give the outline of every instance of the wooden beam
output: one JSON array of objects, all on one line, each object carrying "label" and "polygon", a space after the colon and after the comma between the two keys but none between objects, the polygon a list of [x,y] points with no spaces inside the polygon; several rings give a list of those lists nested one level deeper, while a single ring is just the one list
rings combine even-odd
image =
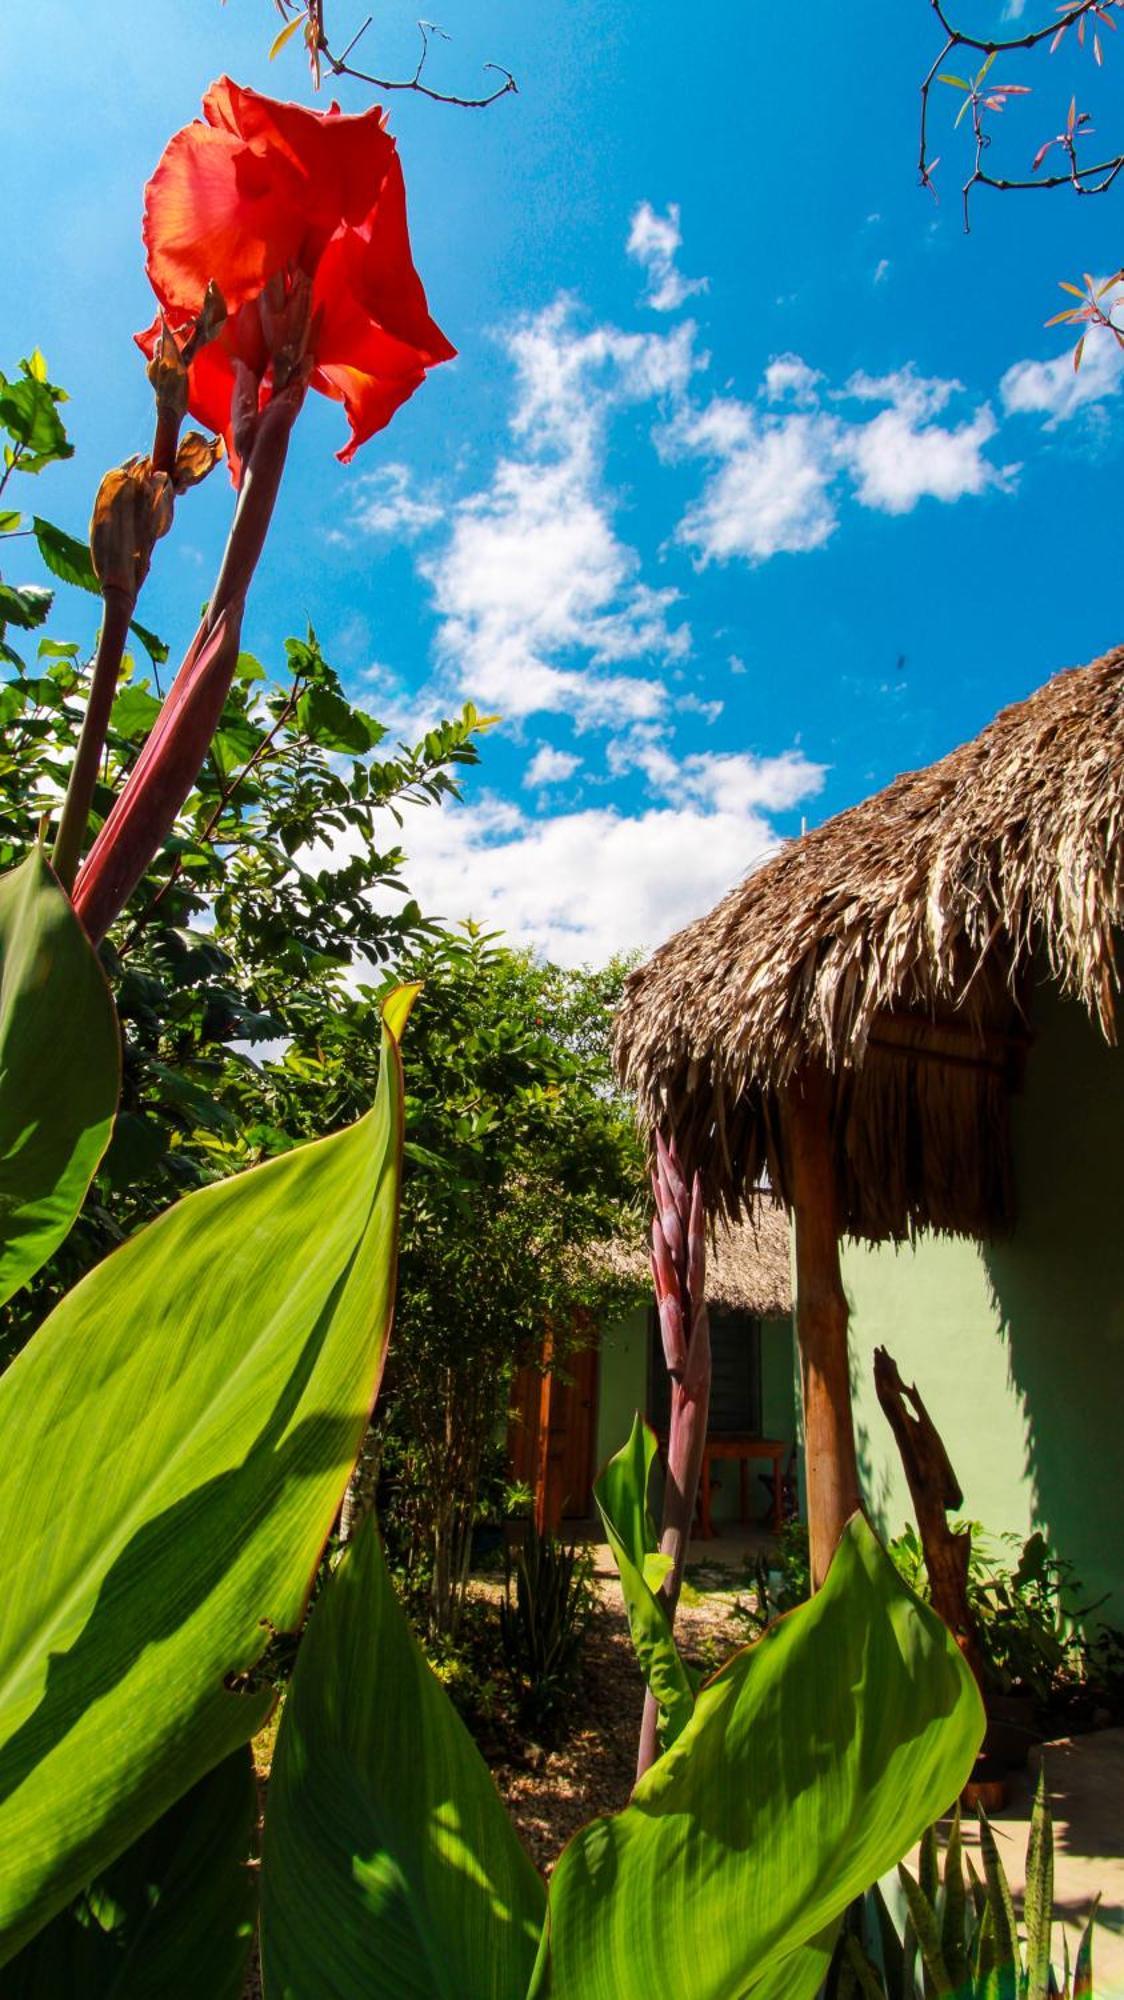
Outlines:
[{"label": "wooden beam", "polygon": [[846,1521],[861,1505],[851,1399],[847,1330],[848,1315],[839,1262],[839,1209],[831,1125],[832,1089],[827,1071],[809,1066],[793,1081],[782,1109],[786,1178],[795,1224],[796,1314],[803,1397],[805,1466],[813,1589],[820,1588]]}]

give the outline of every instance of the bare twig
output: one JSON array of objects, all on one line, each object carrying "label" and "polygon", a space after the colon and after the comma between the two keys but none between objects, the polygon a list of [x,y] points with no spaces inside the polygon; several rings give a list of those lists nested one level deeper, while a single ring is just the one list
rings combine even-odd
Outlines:
[{"label": "bare twig", "polygon": [[[967,94],[956,123],[970,108],[973,140],[972,166],[961,188],[965,230],[969,230],[972,189],[983,186],[1000,193],[1050,191],[1067,186],[1075,195],[1092,196],[1107,193],[1124,168],[1124,152],[1086,165],[1078,161],[1077,144],[1092,133],[1088,113],[1077,111],[1076,99],[1072,99],[1065,128],[1041,145],[1027,177],[991,173],[984,162],[993,138],[986,124],[985,112],[1001,112],[1012,95],[1029,95],[1029,86],[991,83],[988,73],[997,55],[1031,51],[1048,41],[1052,52],[1073,28],[1082,46],[1089,23],[1116,28],[1113,12],[1124,4],[1124,0],[1075,0],[1056,11],[1062,16],[1024,34],[1002,37],[985,37],[968,33],[951,20],[944,0],[929,0],[930,9],[946,37],[920,86],[920,105],[918,170],[920,184],[936,194],[932,176],[940,160],[930,153],[929,122],[931,92],[935,83],[950,83]],[[969,80],[948,75],[944,66],[962,50],[984,58],[976,75]],[[1058,145],[1067,163],[1064,170],[1040,176],[1037,170],[1050,148]],[[1096,63],[1103,62],[1099,34],[1095,26],[1092,41]]]},{"label": "bare twig", "polygon": [[406,77],[391,77],[360,69],[349,59],[374,22],[369,14],[338,55],[331,49],[324,20],[323,0],[276,0],[279,13],[293,21],[303,12],[306,19],[304,39],[317,89],[325,68],[335,77],[347,77],[383,91],[412,92],[439,104],[468,109],[486,109],[506,95],[517,93],[518,87],[513,74],[502,65],[492,61],[483,64],[484,72],[498,75],[503,80],[483,95],[469,96],[439,90],[423,79],[433,36],[449,39],[435,23],[419,20],[417,24],[421,44],[415,70]]}]

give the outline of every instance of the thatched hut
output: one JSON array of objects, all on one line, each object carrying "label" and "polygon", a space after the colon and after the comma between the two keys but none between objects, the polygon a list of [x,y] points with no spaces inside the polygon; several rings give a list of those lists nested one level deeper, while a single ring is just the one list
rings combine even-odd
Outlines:
[{"label": "thatched hut", "polygon": [[[562,1519],[583,1519],[592,1515],[592,1483],[598,1469],[625,1442],[638,1409],[660,1430],[666,1423],[667,1376],[655,1317],[648,1255],[641,1242],[622,1239],[599,1245],[592,1254],[621,1283],[623,1310],[555,1370],[541,1364],[521,1370],[516,1382],[510,1448],[514,1476],[532,1487],[538,1523],[554,1529]],[[768,1513],[768,1495],[738,1472],[741,1464],[767,1474],[770,1466],[786,1467],[796,1436],[792,1351],[792,1286],[788,1223],[778,1203],[757,1198],[744,1221],[718,1224],[706,1278],[714,1356],[712,1424],[717,1459],[706,1495],[719,1520],[739,1513],[748,1488],[752,1517]]]},{"label": "thatched hut", "polygon": [[[711,1212],[735,1219],[765,1176],[795,1221],[798,1320],[804,1377],[808,1499],[818,1573],[859,1490],[848,1381],[847,1306],[840,1268],[839,1242],[918,1245],[936,1236],[1013,1244],[1024,1227],[1016,1101],[1029,1100],[1052,990],[1067,1021],[1081,1008],[1108,1062],[1088,1108],[1100,1117],[1106,1094],[1122,1111],[1119,1062],[1111,1056],[1118,974],[1114,935],[1124,920],[1124,648],[1057,678],[995,719],[976,739],[788,845],[731,892],[711,913],[676,935],[630,978],[618,1025],[617,1064],[647,1123],[673,1133],[687,1167],[701,1171]],[[1089,1135],[1057,1133],[1054,1158],[1072,1160]],[[1082,1172],[1104,1189],[1109,1160],[1086,1159]],[[1111,1339],[1124,1344],[1124,1302]]]}]

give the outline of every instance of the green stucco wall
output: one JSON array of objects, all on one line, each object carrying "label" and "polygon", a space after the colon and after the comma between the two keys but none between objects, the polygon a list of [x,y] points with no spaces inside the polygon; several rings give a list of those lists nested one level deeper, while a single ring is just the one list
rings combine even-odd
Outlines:
[{"label": "green stucco wall", "polygon": [[1124,1625],[1124,1431],[1124,1056],[1105,1045],[1080,1008],[1046,987],[1038,992],[1024,1089],[1012,1108],[1018,1220],[1012,1237],[994,1246],[927,1236],[911,1249],[846,1247],[842,1270],[852,1309],[852,1368],[861,1469],[873,1510],[887,1532],[896,1532],[909,1515],[909,1501],[893,1441],[874,1394],[870,1361],[875,1344],[887,1346],[906,1381],[915,1380],[941,1433],[965,1494],[965,1513],[994,1531],[1042,1529],[1058,1552],[1072,1561],[1090,1597],[1113,1593],[1101,1615]]},{"label": "green stucco wall", "polygon": [[[649,1314],[643,1305],[616,1324],[604,1330],[600,1344],[596,1450],[597,1469],[627,1440],[636,1410],[646,1410]],[[788,1319],[761,1323],[762,1417],[764,1435],[791,1442],[795,1434],[795,1420],[792,1324]],[[735,1464],[717,1465],[713,1509],[716,1520],[734,1519],[738,1511],[738,1470]],[[763,1515],[768,1510],[768,1497],[756,1478],[757,1471],[768,1473],[767,1464],[750,1466],[749,1506],[751,1515]]]}]

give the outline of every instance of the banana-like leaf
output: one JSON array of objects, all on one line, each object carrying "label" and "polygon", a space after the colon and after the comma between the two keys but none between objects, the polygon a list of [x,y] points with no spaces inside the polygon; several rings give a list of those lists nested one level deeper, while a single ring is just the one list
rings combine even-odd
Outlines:
[{"label": "banana-like leaf", "polygon": [[256,1879],[250,1865],[257,1819],[257,1788],[251,1751],[244,1746],[209,1773],[8,1964],[2,1977],[5,2000],[169,2000],[241,2000],[257,1913]]},{"label": "banana-like leaf", "polygon": [[270,1685],[251,1685],[271,1633],[299,1626],[317,1564],[368,1421],[384,1361],[393,1301],[403,1087],[396,1035],[413,994],[406,989],[387,1006],[380,1083],[373,1111],[351,1128],[186,1199],[104,1261],[58,1307],[0,1382],[0,1541],[6,1561],[0,1639],[0,1963],[24,1943],[197,1780],[259,1728],[274,1701]]},{"label": "banana-like leaf", "polygon": [[397,1603],[373,1517],[367,1520],[314,1611],[302,1647],[281,1723],[272,1767],[262,1871],[262,1939],[265,1988],[272,2000],[338,2000],[341,1995],[363,1995],[365,2000],[524,2000],[546,1911],[543,1884],[521,1845],[480,1755],[422,1654]]},{"label": "banana-like leaf", "polygon": [[657,1594],[662,1577],[656,1532],[648,1508],[649,1484],[657,1447],[654,1434],[637,1413],[627,1444],[610,1459],[594,1485],[594,1496],[618,1570],[632,1641],[644,1677],[662,1712],[664,1748],[676,1740],[694,1710],[694,1694],[676,1646],[664,1604]]},{"label": "banana-like leaf", "polygon": [[944,1624],[908,1591],[865,1520],[855,1515],[844,1532],[821,1592],[772,1626],[703,1688],[681,1737],[641,1780],[625,1812],[590,1823],[564,1849],[550,1884],[548,1926],[530,2000],[646,2000],[659,1991],[700,2000],[768,2000],[792,1990],[786,1968],[797,1949],[835,1923],[849,1902],[894,1864],[963,1787],[982,1738],[985,1718],[976,1686]]},{"label": "banana-like leaf", "polygon": [[66,1237],[110,1137],[120,1084],[120,1049],[116,1015],[106,982],[87,936],[38,848],[0,881],[0,1305],[33,1275]]}]

